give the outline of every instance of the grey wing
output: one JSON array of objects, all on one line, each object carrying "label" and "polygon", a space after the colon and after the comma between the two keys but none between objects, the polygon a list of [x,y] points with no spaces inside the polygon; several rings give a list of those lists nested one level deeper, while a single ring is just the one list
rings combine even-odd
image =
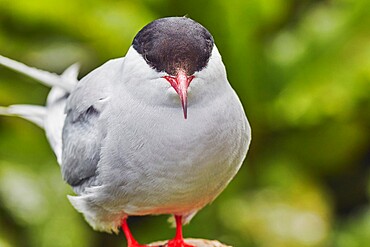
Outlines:
[{"label": "grey wing", "polygon": [[62,148],[62,165],[61,167],[64,180],[71,185],[77,194],[82,194],[87,187],[100,184],[97,178],[97,170],[100,157],[101,146],[105,138],[107,132],[106,125],[102,119],[101,116],[109,102],[109,92],[111,83],[114,79],[114,73],[120,64],[122,64],[123,58],[110,61],[95,70],[81,80],[76,89],[72,92],[67,101],[66,108],[66,117],[63,129],[62,138],[63,147]]},{"label": "grey wing", "polygon": [[97,167],[100,157],[101,142],[105,135],[105,130],[99,128],[99,117],[101,113],[91,106],[76,119],[73,119],[73,115],[71,112],[67,113],[62,135],[63,148],[62,151],[62,164],[61,168],[64,180],[74,188],[76,193],[81,193],[86,186],[91,186],[96,182],[95,180]]}]

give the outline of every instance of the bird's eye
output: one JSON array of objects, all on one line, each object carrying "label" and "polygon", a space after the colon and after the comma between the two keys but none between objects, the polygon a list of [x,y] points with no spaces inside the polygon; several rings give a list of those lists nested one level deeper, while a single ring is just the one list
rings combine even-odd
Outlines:
[{"label": "bird's eye", "polygon": [[144,52],[144,58],[147,63],[150,63],[150,61],[147,56],[146,52]]}]

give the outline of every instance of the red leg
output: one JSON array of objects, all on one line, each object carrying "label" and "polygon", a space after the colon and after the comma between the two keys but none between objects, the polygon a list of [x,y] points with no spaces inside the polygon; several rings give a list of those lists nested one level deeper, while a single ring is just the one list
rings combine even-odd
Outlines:
[{"label": "red leg", "polygon": [[134,238],[128,226],[127,222],[127,218],[124,218],[121,223],[122,227],[122,229],[126,237],[127,241],[127,246],[130,247],[149,247],[146,245],[140,245]]},{"label": "red leg", "polygon": [[168,240],[167,247],[195,247],[195,246],[187,244],[184,241],[182,231],[182,216],[175,215],[176,225],[176,234],[175,238],[169,241]]}]

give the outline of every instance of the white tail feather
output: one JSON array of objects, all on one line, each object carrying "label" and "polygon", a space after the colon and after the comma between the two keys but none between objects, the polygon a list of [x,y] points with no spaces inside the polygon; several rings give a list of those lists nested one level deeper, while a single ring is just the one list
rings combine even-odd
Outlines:
[{"label": "white tail feather", "polygon": [[[0,55],[0,64],[11,69],[24,74],[28,76],[37,80],[43,84],[52,87],[59,87],[67,91],[67,92],[71,92],[78,80],[77,79],[78,69],[77,65],[73,65],[66,70],[64,75],[60,76],[56,74],[31,67],[24,64]],[[77,77],[73,78],[72,79],[72,75]]]},{"label": "white tail feather", "polygon": [[0,115],[4,115],[17,116],[21,117],[36,124],[37,125],[42,128],[44,128],[44,122],[46,114],[46,108],[41,106],[31,105],[12,105],[8,107],[0,107]]},{"label": "white tail feather", "polygon": [[78,80],[79,69],[80,67],[79,63],[74,63],[76,64],[73,64],[66,69],[65,70],[62,74],[61,77],[63,77],[63,79],[70,81],[73,85],[77,84]]},{"label": "white tail feather", "polygon": [[69,67],[60,75],[30,67],[26,65],[0,55],[0,64],[37,80],[43,84],[52,87],[47,99],[47,103],[46,106],[25,105],[14,105],[7,107],[0,107],[0,115],[19,116],[34,123],[40,127],[45,129],[46,134],[51,146],[57,157],[59,165],[61,164],[62,144],[62,131],[65,117],[64,110],[66,102],[66,95],[72,91],[78,82],[77,78],[79,70],[79,64],[74,64]]}]

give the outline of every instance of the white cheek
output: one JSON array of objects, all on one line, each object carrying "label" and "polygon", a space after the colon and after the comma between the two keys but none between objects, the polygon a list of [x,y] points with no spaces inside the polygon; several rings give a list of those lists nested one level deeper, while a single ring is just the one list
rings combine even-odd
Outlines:
[{"label": "white cheek", "polygon": [[197,92],[199,92],[202,85],[201,84],[205,82],[203,80],[199,78],[195,78],[190,84],[188,88],[188,96],[191,97],[191,95],[197,94]]},{"label": "white cheek", "polygon": [[168,97],[170,105],[171,104],[177,104],[179,101],[179,97],[175,90],[172,86],[169,86],[169,87],[166,92],[166,96]]},{"label": "white cheek", "polygon": [[169,86],[167,89],[167,93],[166,94],[170,97],[176,96],[177,94],[175,90],[172,86]]}]

